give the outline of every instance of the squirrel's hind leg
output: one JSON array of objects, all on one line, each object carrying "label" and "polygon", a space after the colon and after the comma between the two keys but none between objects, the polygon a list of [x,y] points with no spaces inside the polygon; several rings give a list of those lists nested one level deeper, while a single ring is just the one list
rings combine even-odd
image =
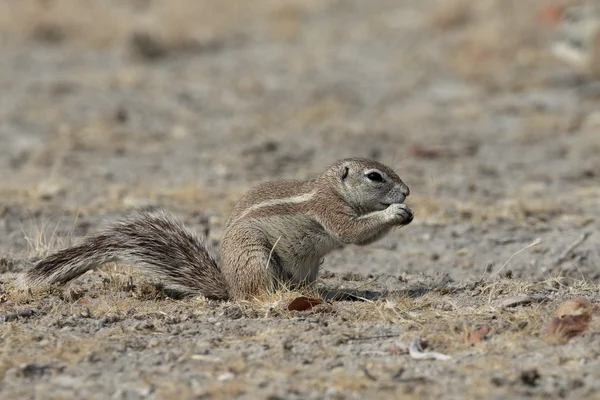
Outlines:
[{"label": "squirrel's hind leg", "polygon": [[255,231],[238,229],[223,238],[220,248],[221,258],[221,270],[226,282],[231,297],[235,300],[258,298],[276,290],[282,282],[282,269],[276,253],[269,245],[267,240]]}]

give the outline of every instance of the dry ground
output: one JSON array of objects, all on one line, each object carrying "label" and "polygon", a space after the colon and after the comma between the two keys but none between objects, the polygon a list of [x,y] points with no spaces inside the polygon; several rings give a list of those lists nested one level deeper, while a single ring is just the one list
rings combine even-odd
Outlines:
[{"label": "dry ground", "polygon": [[[598,85],[554,60],[547,50],[553,32],[538,10],[553,2],[537,0],[344,1],[340,0],[174,1],[5,0],[0,2],[0,265],[0,398],[398,398],[599,398],[600,382],[598,315],[584,333],[563,344],[547,343],[545,329],[561,301],[576,296],[600,303],[600,156],[600,99]],[[353,155],[374,157],[393,166],[412,189],[408,204],[418,213],[412,224],[370,247],[344,249],[325,260],[320,287],[358,290],[364,301],[330,301],[306,311],[288,311],[286,306],[298,293],[283,292],[259,303],[212,303],[199,298],[171,299],[130,269],[110,265],[82,277],[67,289],[48,288],[36,293],[17,291],[10,286],[15,276],[45,254],[101,227],[104,221],[138,207],[167,207],[218,247],[223,221],[237,198],[256,182],[267,179],[311,177],[337,159]],[[449,360],[416,360],[407,353],[407,344],[421,336],[431,350],[452,356]]]}]

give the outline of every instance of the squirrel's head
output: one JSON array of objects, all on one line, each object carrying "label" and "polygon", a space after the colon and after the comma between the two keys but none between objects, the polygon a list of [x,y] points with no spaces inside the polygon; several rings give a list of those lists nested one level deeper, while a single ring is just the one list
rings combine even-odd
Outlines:
[{"label": "squirrel's head", "polygon": [[350,205],[364,213],[383,210],[393,203],[403,203],[410,192],[409,188],[391,168],[376,161],[363,158],[349,158],[338,161],[325,172],[324,176],[336,182],[335,189]]}]

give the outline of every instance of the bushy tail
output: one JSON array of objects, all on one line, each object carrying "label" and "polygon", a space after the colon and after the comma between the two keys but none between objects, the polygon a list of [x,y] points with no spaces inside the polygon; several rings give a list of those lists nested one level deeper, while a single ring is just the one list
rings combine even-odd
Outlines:
[{"label": "bushy tail", "polygon": [[168,289],[189,294],[200,294],[212,299],[228,299],[228,295],[226,285],[217,263],[199,237],[171,215],[163,211],[147,212],[138,211],[129,217],[117,221],[100,233],[86,238],[79,244],[59,251],[38,262],[34,267],[25,273],[20,282],[25,287],[46,284],[57,284],[62,285],[78,277],[87,271],[104,263],[115,261],[125,263],[140,269],[151,278],[159,281]]}]

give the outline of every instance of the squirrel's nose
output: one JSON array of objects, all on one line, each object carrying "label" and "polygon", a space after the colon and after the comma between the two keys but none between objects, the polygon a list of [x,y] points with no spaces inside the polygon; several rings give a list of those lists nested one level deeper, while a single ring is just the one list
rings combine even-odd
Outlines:
[{"label": "squirrel's nose", "polygon": [[410,190],[408,186],[404,184],[403,184],[400,189],[400,191],[405,197],[409,196],[410,192]]}]

